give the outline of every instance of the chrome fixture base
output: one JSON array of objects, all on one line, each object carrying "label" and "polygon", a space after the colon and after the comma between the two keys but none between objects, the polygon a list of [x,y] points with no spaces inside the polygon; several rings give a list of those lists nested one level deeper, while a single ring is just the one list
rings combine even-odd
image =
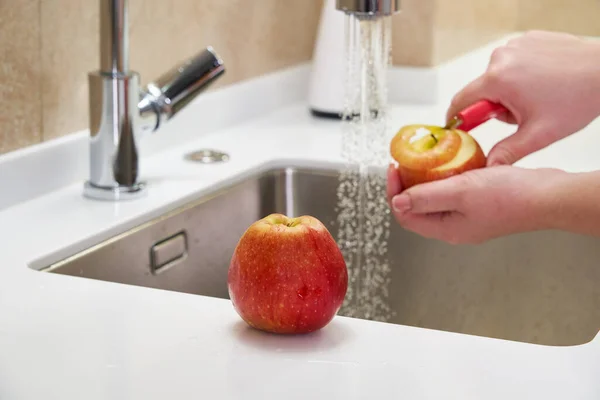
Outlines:
[{"label": "chrome fixture base", "polygon": [[388,16],[397,13],[400,9],[400,0],[336,0],[336,8],[343,12],[357,16],[359,18],[363,17],[364,18],[384,16]]},{"label": "chrome fixture base", "polygon": [[109,201],[132,200],[144,197],[147,193],[146,185],[145,182],[138,182],[130,186],[108,187],[101,187],[95,185],[89,181],[86,181],[84,185],[84,196],[91,199]]},{"label": "chrome fixture base", "polygon": [[139,98],[139,76],[134,72],[116,75],[108,75],[99,71],[88,74],[90,103],[89,116],[90,142],[90,172],[89,181],[96,187],[134,187],[138,179],[138,152],[137,139],[139,127],[139,112],[137,106]]}]

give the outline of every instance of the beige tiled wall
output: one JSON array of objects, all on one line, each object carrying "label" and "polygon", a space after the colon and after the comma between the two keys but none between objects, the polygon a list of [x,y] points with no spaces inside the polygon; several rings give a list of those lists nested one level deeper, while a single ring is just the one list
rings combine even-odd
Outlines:
[{"label": "beige tiled wall", "polygon": [[434,23],[435,17],[436,0],[402,0],[401,7],[401,12],[392,17],[392,61],[394,65],[426,66],[430,65],[433,48]]},{"label": "beige tiled wall", "polygon": [[429,63],[435,65],[453,58],[465,52],[485,44],[515,30],[518,14],[518,4],[520,0],[437,0],[437,6],[435,12],[433,49]]},{"label": "beige tiled wall", "polygon": [[40,92],[42,67],[40,63],[39,40],[40,36],[39,13],[39,0],[22,0],[18,1],[0,1],[0,152],[4,152],[40,141],[42,136],[41,124],[42,118],[42,112]]},{"label": "beige tiled wall", "polygon": [[534,29],[540,29],[560,31],[564,31],[576,34],[593,36],[600,35],[600,0],[520,0],[520,5],[518,25],[519,30]]},{"label": "beige tiled wall", "polygon": [[424,66],[436,65],[515,30],[517,20],[518,0],[504,0],[500,1],[484,0],[402,0],[402,12],[393,17],[393,62],[397,65]]},{"label": "beige tiled wall", "polygon": [[394,17],[393,55],[395,64],[419,66],[436,65],[502,36],[510,32],[537,29],[560,31],[583,35],[600,35],[600,0],[414,0],[402,0],[402,13]]},{"label": "beige tiled wall", "polygon": [[[0,154],[28,145],[86,128],[87,124],[87,72],[99,67],[99,33],[98,0],[0,0]],[[226,62],[227,72],[213,88],[310,60],[319,16],[321,11],[322,0],[223,0],[130,0],[130,36],[131,52],[130,67],[140,72],[143,84],[178,62],[191,56],[206,45],[212,45]]]},{"label": "beige tiled wall", "polygon": [[[87,72],[99,67],[98,0],[0,0],[0,154],[85,128],[87,124]],[[310,60],[323,0],[130,0],[130,33],[131,52],[130,67],[141,73],[143,84],[175,63],[192,55],[206,45],[212,44],[226,62],[228,72],[213,88]],[[402,12],[394,17],[393,62],[397,65],[428,66],[440,63],[516,29],[523,30],[534,28],[560,30],[583,34],[600,34],[600,24],[595,23],[600,11],[600,1],[593,0],[402,0]]]}]

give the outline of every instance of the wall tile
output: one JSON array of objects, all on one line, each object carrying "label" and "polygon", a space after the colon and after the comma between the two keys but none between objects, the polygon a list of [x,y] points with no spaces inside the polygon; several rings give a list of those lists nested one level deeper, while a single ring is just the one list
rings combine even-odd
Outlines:
[{"label": "wall tile", "polygon": [[42,83],[42,96],[44,141],[87,127],[88,107],[87,72],[98,68],[99,56],[98,32],[99,26],[98,13],[99,9],[98,1],[64,0],[42,0],[41,5]]},{"label": "wall tile", "polygon": [[600,15],[600,2],[597,0],[520,0],[518,28],[521,30],[538,29],[562,31],[580,35],[600,35],[600,25],[597,20]]},{"label": "wall tile", "polygon": [[518,20],[519,0],[504,0],[500,1],[484,0],[437,0],[434,27],[434,41],[431,64],[436,65],[444,62],[514,31]]},{"label": "wall tile", "polygon": [[[223,2],[208,0],[146,0],[130,2],[130,68],[140,73],[142,83],[146,83],[211,44],[226,63],[227,73],[211,89],[299,63],[310,60],[321,4],[321,0],[310,0],[299,2],[282,2],[278,0],[262,0],[258,3],[244,0],[230,0]],[[98,68],[99,58],[99,20],[97,2],[83,2],[79,0],[44,0],[42,8],[42,46],[44,85],[43,96],[44,118],[44,140],[87,128],[87,72]]]},{"label": "wall tile", "polygon": [[0,149],[0,153],[8,152],[40,141],[42,128],[40,98],[40,54],[39,31],[39,2],[35,0],[21,0],[17,1],[0,1]]},{"label": "wall tile", "polygon": [[517,25],[518,7],[519,0],[504,0],[500,2],[489,0],[404,0],[401,4],[401,12],[393,18],[393,65],[424,66],[437,65],[466,52],[476,48],[507,33],[514,31]]},{"label": "wall tile", "polygon": [[431,65],[432,57],[434,28],[433,23],[435,16],[435,0],[402,0],[401,5],[401,11],[392,17],[392,29],[393,33],[392,42],[392,63],[395,65],[418,66],[427,66]]},{"label": "wall tile", "polygon": [[[64,0],[34,0],[0,1],[0,149],[1,153],[86,128],[88,124],[88,100],[87,73],[99,67],[98,1]],[[226,62],[227,72],[211,89],[250,78],[311,59],[323,0],[284,1],[280,0],[130,0],[130,68],[141,73],[142,83],[146,83],[208,45],[212,45]],[[541,29],[561,30],[578,34],[600,35],[600,28],[595,17],[600,14],[600,3],[595,0],[505,0],[402,0],[402,11],[393,17],[392,60],[395,65],[422,66],[437,65],[514,30]]]}]

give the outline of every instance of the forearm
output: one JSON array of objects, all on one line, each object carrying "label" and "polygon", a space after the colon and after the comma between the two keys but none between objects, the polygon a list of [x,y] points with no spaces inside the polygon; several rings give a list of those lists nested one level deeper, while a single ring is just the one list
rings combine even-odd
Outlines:
[{"label": "forearm", "polygon": [[600,236],[600,171],[564,174],[553,182],[543,195],[542,205],[542,211],[543,227],[550,229],[556,229],[581,234]]}]

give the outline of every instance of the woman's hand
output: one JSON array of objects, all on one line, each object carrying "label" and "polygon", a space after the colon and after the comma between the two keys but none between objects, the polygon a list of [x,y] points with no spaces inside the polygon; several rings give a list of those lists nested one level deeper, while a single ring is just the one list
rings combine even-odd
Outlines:
[{"label": "woman's hand", "polygon": [[559,170],[547,169],[531,170],[508,166],[491,167],[469,171],[465,173],[438,181],[417,185],[403,191],[397,170],[391,165],[388,170],[387,196],[395,218],[402,227],[425,237],[437,239],[454,244],[476,244],[501,236],[522,232],[548,228],[553,217],[552,213],[555,188],[561,185],[556,183],[568,173]]},{"label": "woman's hand", "polygon": [[461,110],[481,99],[485,99],[502,104],[511,112],[500,120],[519,125],[516,133],[497,143],[488,156],[488,165],[512,164],[524,157],[584,128],[600,114],[600,44],[584,40],[570,34],[534,31],[509,41],[505,46],[497,48],[493,53],[486,72],[468,85],[454,97],[447,114],[448,120]]}]

